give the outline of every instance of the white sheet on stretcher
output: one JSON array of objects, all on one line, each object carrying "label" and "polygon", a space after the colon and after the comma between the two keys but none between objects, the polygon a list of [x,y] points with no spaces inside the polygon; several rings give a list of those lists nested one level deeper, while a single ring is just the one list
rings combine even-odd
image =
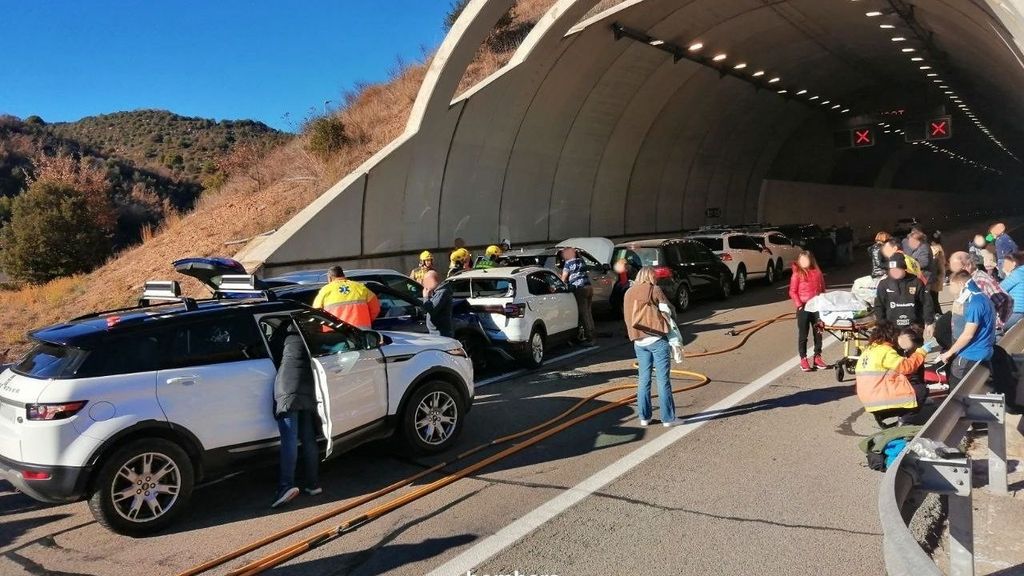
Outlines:
[{"label": "white sheet on stretcher", "polygon": [[818,313],[820,319],[827,326],[836,325],[839,321],[850,320],[864,316],[868,310],[868,306],[851,292],[835,291],[819,295],[811,299],[805,306],[805,311]]},{"label": "white sheet on stretcher", "polygon": [[874,305],[877,293],[877,288],[881,278],[874,278],[870,276],[865,276],[855,280],[852,287],[852,293],[870,306]]}]

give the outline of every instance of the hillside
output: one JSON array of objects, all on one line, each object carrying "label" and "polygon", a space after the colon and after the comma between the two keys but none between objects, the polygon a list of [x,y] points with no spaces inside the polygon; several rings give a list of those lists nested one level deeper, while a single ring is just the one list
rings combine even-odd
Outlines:
[{"label": "hillside", "polygon": [[[248,238],[275,230],[342,177],[401,134],[427,68],[421,62],[396,71],[388,82],[363,86],[357,93],[345,95],[346,106],[333,113],[331,119],[344,127],[344,144],[325,158],[310,152],[309,135],[304,133],[272,151],[259,165],[267,184],[258,188],[245,176],[232,177],[218,192],[204,194],[193,211],[171,219],[151,239],[126,251],[89,275],[57,280],[45,285],[0,293],[0,355],[8,348],[10,356],[18,355],[28,347],[23,334],[28,330],[75,314],[129,304],[137,298],[144,280],[175,277],[169,262],[185,256],[231,256],[237,252]],[[485,42],[463,80],[461,88],[469,87],[504,65],[514,53],[515,41]],[[508,41],[509,29],[521,40],[555,0],[520,0],[513,10],[505,29],[496,30],[494,35]],[[179,277],[184,289],[194,295],[203,295],[204,289]],[[622,0],[605,0],[602,8]]]},{"label": "hillside", "polygon": [[138,110],[86,117],[74,122],[53,123],[46,126],[50,133],[65,140],[77,142],[95,154],[127,160],[137,166],[153,170],[168,169],[175,175],[198,181],[204,172],[212,171],[216,157],[229,152],[234,143],[245,140],[258,140],[273,146],[285,142],[289,136],[260,122],[249,120],[215,120],[182,116],[163,110]]}]

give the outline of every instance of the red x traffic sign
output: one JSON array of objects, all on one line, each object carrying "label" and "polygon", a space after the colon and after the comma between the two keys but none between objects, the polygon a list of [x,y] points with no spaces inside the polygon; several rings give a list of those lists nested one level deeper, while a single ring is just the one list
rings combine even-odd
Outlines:
[{"label": "red x traffic sign", "polygon": [[927,122],[927,128],[926,139],[931,140],[949,139],[952,135],[951,118],[947,117],[934,119]]}]

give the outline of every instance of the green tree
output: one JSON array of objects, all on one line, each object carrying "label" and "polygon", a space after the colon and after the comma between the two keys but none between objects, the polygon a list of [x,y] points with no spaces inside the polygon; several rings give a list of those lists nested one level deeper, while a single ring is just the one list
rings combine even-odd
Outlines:
[{"label": "green tree", "polygon": [[0,230],[0,263],[5,271],[16,279],[39,283],[63,276],[86,272],[103,263],[111,251],[113,210],[109,202],[97,201],[97,196],[77,189],[69,184],[45,180],[39,180],[32,183],[27,191],[13,201],[11,221]]}]

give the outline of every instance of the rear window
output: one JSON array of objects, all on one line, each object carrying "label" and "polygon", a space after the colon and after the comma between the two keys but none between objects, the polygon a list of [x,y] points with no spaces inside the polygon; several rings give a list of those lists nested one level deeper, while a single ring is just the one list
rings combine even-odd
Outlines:
[{"label": "rear window", "polygon": [[612,260],[614,262],[624,258],[630,266],[637,268],[644,266],[657,266],[666,264],[662,257],[660,248],[656,247],[637,247],[632,249],[624,248],[617,248]]},{"label": "rear window", "polygon": [[533,255],[507,254],[502,257],[502,265],[514,267],[525,266],[533,266],[548,267],[551,256],[543,254],[539,255]]},{"label": "rear window", "polygon": [[723,239],[717,238],[698,237],[693,239],[702,244],[710,250],[715,251],[722,251],[724,248]]},{"label": "rear window", "polygon": [[471,279],[460,279],[451,281],[452,290],[454,298],[512,298],[516,296],[515,284],[514,280],[509,278],[475,278]]},{"label": "rear window", "polygon": [[72,377],[85,356],[85,352],[76,348],[48,343],[39,343],[19,362],[12,367],[13,371],[24,376],[41,379],[58,379]]}]

